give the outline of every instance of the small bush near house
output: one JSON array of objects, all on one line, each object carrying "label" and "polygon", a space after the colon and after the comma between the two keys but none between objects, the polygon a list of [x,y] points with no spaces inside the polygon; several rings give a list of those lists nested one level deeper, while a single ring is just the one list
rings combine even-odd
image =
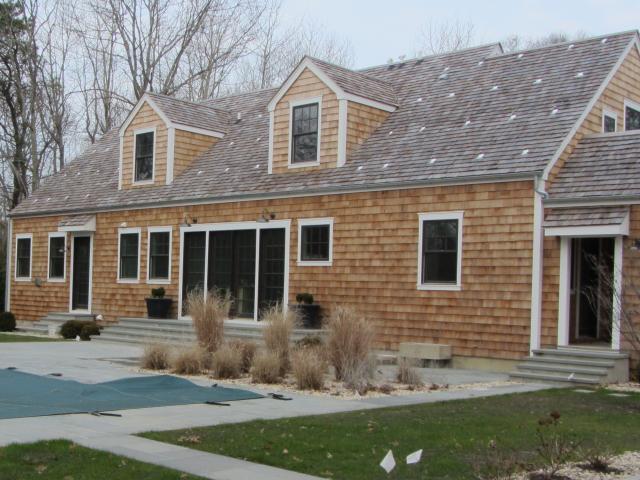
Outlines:
[{"label": "small bush near house", "polygon": [[152,298],[164,298],[166,293],[166,292],[165,288],[161,287],[157,288],[151,289],[151,294]]},{"label": "small bush near house", "polygon": [[228,344],[222,344],[212,355],[212,360],[211,373],[215,378],[224,379],[228,379],[237,378],[241,376],[243,362],[242,351],[238,348]]},{"label": "small bush near house", "polygon": [[552,480],[556,478],[558,472],[575,454],[579,446],[565,433],[560,430],[560,413],[553,411],[548,416],[541,418],[538,422],[538,426],[536,433],[538,441],[536,451],[539,460],[543,467],[539,472],[532,473],[529,478],[532,480]]},{"label": "small bush near house", "polygon": [[292,356],[292,362],[291,366],[293,375],[295,379],[297,387],[302,390],[320,390],[324,388],[324,374],[326,370],[326,365],[318,349],[314,348],[303,348],[295,351]]},{"label": "small bush near house", "polygon": [[582,469],[605,474],[608,473],[621,473],[620,470],[612,467],[613,452],[606,446],[597,441],[597,444],[580,451],[580,455],[583,459],[583,463],[579,465]]},{"label": "small bush near house", "polygon": [[297,322],[296,313],[290,310],[285,312],[281,305],[277,304],[267,310],[263,315],[263,320],[266,324],[263,330],[263,336],[267,350],[277,356],[280,360],[281,376],[285,375],[290,366],[290,338]]},{"label": "small bush near house", "polygon": [[170,362],[170,347],[165,344],[153,344],[145,346],[144,352],[141,358],[141,364],[142,368],[154,370],[165,370],[169,368]]},{"label": "small bush near house", "polygon": [[419,372],[416,368],[416,362],[405,358],[398,359],[397,382],[408,385],[411,387],[420,387],[424,385],[424,383],[421,377]]},{"label": "small bush near house", "polygon": [[249,373],[256,353],[257,347],[256,343],[240,340],[234,340],[228,343],[233,347],[240,351],[242,359],[242,363],[241,370],[242,373]]},{"label": "small bush near house", "polygon": [[281,364],[280,357],[276,354],[272,352],[259,352],[254,358],[250,374],[254,383],[263,383],[267,384],[276,383],[281,379]]},{"label": "small bush near house", "polygon": [[333,309],[328,322],[328,328],[329,332],[327,344],[329,360],[335,371],[336,380],[341,380],[354,385],[361,384],[370,378],[370,374],[372,370],[370,355],[374,337],[374,330],[371,324],[363,317],[359,315],[352,309],[338,306]]},{"label": "small bush near house", "polygon": [[210,352],[214,352],[219,347],[222,342],[224,334],[224,320],[228,317],[232,302],[231,298],[229,294],[214,290],[209,291],[205,296],[202,290],[197,289],[190,292],[187,297],[187,301],[186,312],[191,316],[197,339],[200,346]]},{"label": "small bush near house", "polygon": [[6,332],[15,330],[16,326],[16,319],[14,314],[10,312],[2,312],[0,315],[0,331]]},{"label": "small bush near house", "polygon": [[[69,320],[62,325],[60,329],[60,333],[63,338],[68,339],[75,339],[78,335],[84,340],[88,340],[91,335],[99,335],[99,327],[94,321]],[[85,338],[83,338],[82,331],[84,326],[88,327],[85,333]],[[92,333],[90,332],[97,332],[98,333]]]},{"label": "small bush near house", "polygon": [[171,360],[172,371],[177,374],[194,375],[201,373],[203,369],[203,350],[196,347],[186,348],[178,350]]},{"label": "small bush near house", "polygon": [[80,336],[81,340],[88,341],[91,339],[91,336],[100,336],[100,328],[96,323],[91,322],[86,324],[81,328],[80,332]]}]

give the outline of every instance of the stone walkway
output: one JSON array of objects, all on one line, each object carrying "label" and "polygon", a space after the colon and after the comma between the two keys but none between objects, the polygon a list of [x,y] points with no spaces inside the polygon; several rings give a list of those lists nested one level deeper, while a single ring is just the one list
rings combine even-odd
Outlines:
[{"label": "stone walkway", "polygon": [[[213,406],[200,404],[117,411],[122,417],[97,417],[89,415],[67,415],[0,420],[0,445],[65,438],[83,445],[212,479],[237,480],[249,478],[294,480],[314,477],[158,442],[133,436],[138,433],[156,430],[168,430],[246,421],[343,412],[367,409],[535,391],[547,386],[531,384],[519,384],[479,390],[440,391],[406,396],[394,396],[355,400],[345,400],[309,395],[291,395],[292,401],[263,399],[232,402],[230,407]],[[24,343],[2,344],[0,351],[0,368],[15,367],[23,371],[37,374],[62,373],[62,377],[89,383],[94,383],[137,375],[126,364],[133,365],[141,352],[140,347],[94,342],[57,342],[53,343]],[[437,373],[448,383],[458,383],[469,376],[469,372],[440,369]],[[501,376],[474,371],[473,376],[476,382],[491,381]],[[208,386],[210,381],[197,381]]]}]

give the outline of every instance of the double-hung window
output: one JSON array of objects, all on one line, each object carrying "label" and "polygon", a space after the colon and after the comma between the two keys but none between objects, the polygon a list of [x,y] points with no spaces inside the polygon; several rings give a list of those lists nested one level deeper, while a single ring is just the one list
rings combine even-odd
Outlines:
[{"label": "double-hung window", "polygon": [[317,218],[313,219],[298,219],[298,265],[304,265],[328,266],[332,264],[333,218]]},{"label": "double-hung window", "polygon": [[462,228],[463,212],[439,212],[436,213],[419,214],[419,247],[418,288],[426,290],[461,290]]},{"label": "double-hung window", "polygon": [[139,266],[140,244],[140,229],[123,228],[119,230],[118,275],[118,281],[126,283],[137,282],[139,279]]},{"label": "double-hung window", "polygon": [[148,129],[146,130],[139,130],[134,132],[134,183],[145,182],[149,182],[153,181],[154,171],[155,129]]},{"label": "double-hung window", "polygon": [[64,233],[49,233],[48,258],[48,280],[53,281],[63,281],[65,277],[66,239]]},{"label": "double-hung window", "polygon": [[625,131],[634,130],[640,130],[640,104],[637,103],[630,100],[624,100],[624,116],[625,114],[624,123]]},{"label": "double-hung window", "polygon": [[602,126],[603,132],[607,133],[611,133],[616,131],[617,123],[617,114],[613,111],[605,108],[603,111],[603,115]]},{"label": "double-hung window", "polygon": [[171,247],[171,236],[172,234],[171,227],[150,227],[148,231],[148,281],[152,283],[168,283],[170,279]]},{"label": "double-hung window", "polygon": [[318,162],[319,148],[320,102],[307,103],[292,106],[291,115],[291,153],[290,162],[292,165]]},{"label": "double-hung window", "polygon": [[32,234],[20,234],[16,236],[16,249],[15,272],[15,276],[16,280],[20,280],[27,281],[31,279],[32,257]]}]

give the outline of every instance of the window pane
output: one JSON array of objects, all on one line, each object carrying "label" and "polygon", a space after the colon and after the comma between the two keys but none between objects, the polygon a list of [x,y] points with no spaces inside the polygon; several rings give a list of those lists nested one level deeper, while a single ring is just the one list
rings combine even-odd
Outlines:
[{"label": "window pane", "polygon": [[430,220],[423,223],[422,280],[423,283],[457,283],[458,234],[458,220]]},{"label": "window pane", "polygon": [[138,247],[139,237],[137,233],[131,233],[129,234],[122,234],[120,237],[120,279],[138,279]]},{"label": "window pane", "polygon": [[329,259],[330,225],[314,225],[312,226],[301,226],[301,261],[328,261]]},{"label": "window pane", "polygon": [[31,239],[27,238],[21,238],[17,240],[17,260],[16,264],[17,274],[18,277],[25,277],[25,278],[30,276],[31,251]]},{"label": "window pane", "polygon": [[63,278],[64,276],[65,244],[65,237],[50,237],[49,254],[49,278]]},{"label": "window pane", "polygon": [[309,105],[298,106],[293,108],[292,131],[292,163],[313,161],[317,161],[318,125],[318,104],[311,104]]},{"label": "window pane", "polygon": [[154,232],[150,234],[150,253],[149,266],[150,270],[149,275],[151,279],[169,279],[169,267],[170,253],[169,249],[170,237],[170,232]]},{"label": "window pane", "polygon": [[616,130],[616,119],[610,116],[606,115],[605,114],[604,121],[604,132],[615,132]]},{"label": "window pane", "polygon": [[154,132],[136,134],[135,147],[136,145],[135,160],[135,181],[151,180],[153,176],[153,156]]},{"label": "window pane", "polygon": [[625,112],[625,130],[635,130],[640,129],[640,111],[634,109],[630,107],[626,107]]}]

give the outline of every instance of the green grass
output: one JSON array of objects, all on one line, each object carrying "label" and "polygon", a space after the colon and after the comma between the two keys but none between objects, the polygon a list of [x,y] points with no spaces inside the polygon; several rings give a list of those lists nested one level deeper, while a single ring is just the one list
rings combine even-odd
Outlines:
[{"label": "green grass", "polygon": [[[585,445],[606,445],[614,452],[640,449],[640,395],[614,397],[601,390],[588,394],[562,389],[539,392],[336,414],[244,423],[166,432],[150,432],[142,435],[148,438],[320,476],[353,480],[371,480],[387,478],[473,479],[473,465],[486,457],[489,442],[495,439],[501,450],[517,452],[528,462],[535,463],[536,431],[539,419],[553,411],[561,412],[559,429]],[[393,451],[399,466],[389,477],[378,465],[389,449]],[[411,467],[402,464],[406,455],[418,449],[424,450],[422,463]]]},{"label": "green grass", "polygon": [[5,343],[28,342],[43,342],[60,341],[64,340],[60,338],[54,338],[33,336],[19,335],[7,333],[0,333],[0,343]]},{"label": "green grass", "polygon": [[159,480],[194,479],[199,478],[161,467],[140,462],[105,452],[85,448],[71,442],[63,440],[57,440],[28,444],[14,444],[0,448],[0,480],[29,480],[34,479],[45,480],[143,480],[148,479]]}]

